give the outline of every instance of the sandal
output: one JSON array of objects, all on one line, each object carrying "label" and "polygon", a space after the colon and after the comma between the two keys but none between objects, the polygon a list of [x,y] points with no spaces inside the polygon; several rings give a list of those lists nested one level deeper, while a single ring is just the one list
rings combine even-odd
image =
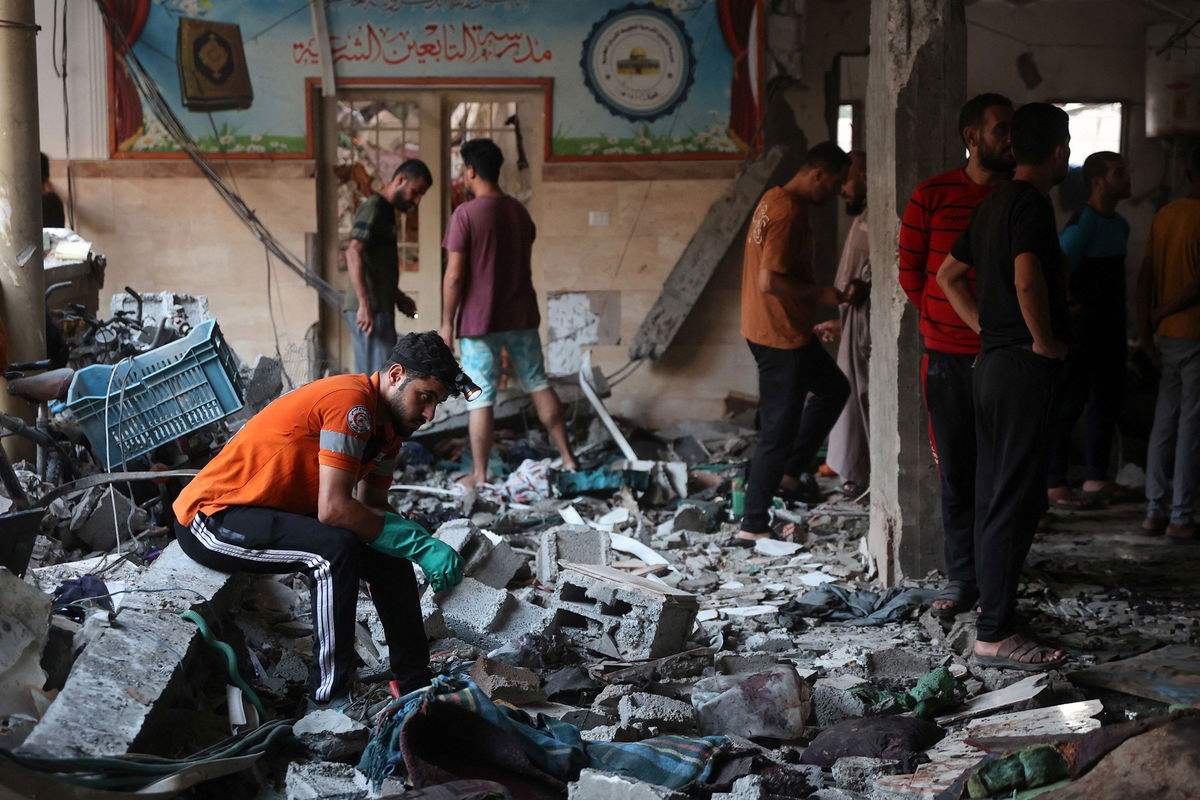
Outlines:
[{"label": "sandal", "polygon": [[846,481],[835,488],[836,491],[850,498],[857,498],[864,494],[867,490],[865,486],[853,481]]},{"label": "sandal", "polygon": [[978,592],[975,587],[962,581],[951,581],[933,598],[933,602],[944,601],[951,601],[952,605],[947,608],[937,608],[931,604],[930,611],[931,615],[939,619],[952,619],[958,614],[971,609],[978,597]]},{"label": "sandal", "polygon": [[1041,660],[1044,655],[1055,651],[1055,648],[1044,645],[1032,639],[1028,639],[1019,634],[1015,634],[1006,639],[995,656],[984,656],[973,652],[969,663],[975,666],[1005,669],[1015,669],[1034,672],[1046,671],[1056,667],[1065,661],[1065,656],[1052,660]]}]

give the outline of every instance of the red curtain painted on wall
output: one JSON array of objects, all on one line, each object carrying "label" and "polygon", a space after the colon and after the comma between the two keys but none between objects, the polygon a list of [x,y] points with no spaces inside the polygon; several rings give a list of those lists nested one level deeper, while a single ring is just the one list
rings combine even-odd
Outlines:
[{"label": "red curtain painted on wall", "polygon": [[759,95],[759,43],[757,34],[759,7],[759,0],[718,0],[717,12],[723,37],[734,58],[734,66],[731,93],[730,126],[732,137],[750,150],[756,147],[755,139],[761,114],[761,99]]},{"label": "red curtain painted on wall", "polygon": [[131,140],[141,134],[144,122],[141,101],[135,86],[120,56],[126,49],[134,44],[143,32],[150,9],[151,0],[105,0],[104,5],[108,16],[114,24],[108,29],[113,50],[113,96],[110,101],[114,104],[115,138],[114,147],[119,150]]}]

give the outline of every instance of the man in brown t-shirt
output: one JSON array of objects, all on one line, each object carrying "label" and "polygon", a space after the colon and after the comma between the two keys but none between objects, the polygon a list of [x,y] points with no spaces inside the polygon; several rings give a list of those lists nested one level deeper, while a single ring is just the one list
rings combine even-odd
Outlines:
[{"label": "man in brown t-shirt", "polygon": [[812,333],[817,305],[832,306],[853,301],[861,291],[855,284],[845,292],[815,284],[812,263],[814,247],[807,217],[808,205],[821,205],[838,194],[851,164],[850,156],[829,141],[810,148],[796,174],[785,185],[768,190],[755,210],[745,244],[741,309],[743,332],[759,368],[759,439],[749,470],[743,520],[737,538],[750,541],[771,535],[769,509],[777,488],[810,502],[822,499],[808,468],[841,412],[849,392],[848,381]]}]

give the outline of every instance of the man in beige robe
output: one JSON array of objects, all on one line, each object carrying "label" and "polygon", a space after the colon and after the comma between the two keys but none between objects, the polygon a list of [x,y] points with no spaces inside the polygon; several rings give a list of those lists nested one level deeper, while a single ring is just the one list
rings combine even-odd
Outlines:
[{"label": "man in beige robe", "polygon": [[[819,324],[815,329],[822,341],[839,341],[837,364],[849,380],[851,392],[843,411],[829,437],[827,463],[840,476],[842,492],[855,497],[869,486],[870,468],[868,433],[868,367],[870,352],[869,293],[862,293],[863,302],[840,306],[839,319]],[[871,279],[866,204],[865,154],[861,151],[851,151],[853,162],[842,190],[846,211],[854,218],[844,244],[834,286],[843,292],[855,279],[870,285]]]}]

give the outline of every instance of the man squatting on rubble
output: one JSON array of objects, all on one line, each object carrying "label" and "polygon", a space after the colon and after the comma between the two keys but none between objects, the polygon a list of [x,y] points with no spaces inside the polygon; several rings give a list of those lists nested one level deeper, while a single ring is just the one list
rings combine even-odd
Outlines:
[{"label": "man squatting on rubble", "polygon": [[[1069,322],[1066,277],[1069,271],[1056,232],[1049,191],[1066,177],[1070,150],[1069,117],[1064,111],[1046,103],[1029,103],[1016,111],[1012,120],[1012,151],[1017,164],[1013,179],[1000,185],[978,205],[966,230],[953,245],[936,278],[960,319],[980,335],[981,353],[976,363],[973,385],[977,446],[975,558],[980,611],[972,660],[982,666],[1043,670],[1060,662],[1065,654],[1018,634],[1016,594],[1020,572],[1046,504],[1047,444],[1055,417],[1067,348]],[[969,274],[973,266],[976,278],[974,287]]]},{"label": "man squatting on rubble", "polygon": [[1013,113],[1012,101],[999,94],[983,93],[967,101],[960,113],[957,126],[969,156],[965,165],[918,184],[904,212],[899,241],[899,281],[908,298],[920,313],[919,326],[925,349],[920,368],[929,422],[930,444],[939,473],[944,539],[944,556],[949,582],[932,603],[932,614],[947,619],[974,606],[977,599],[975,529],[976,458],[975,413],[972,392],[973,369],[979,350],[979,336],[958,317],[935,278],[954,241],[966,230],[974,208],[1002,182],[1009,179],[1015,165],[1011,153],[1010,127]]},{"label": "man squatting on rubble", "polygon": [[813,272],[813,240],[807,217],[808,205],[821,205],[839,193],[851,164],[850,156],[829,141],[811,147],[796,173],[785,185],[767,190],[753,214],[745,246],[741,303],[741,330],[757,363],[759,378],[759,437],[749,470],[743,520],[734,541],[752,543],[755,539],[773,536],[768,515],[772,497],[778,489],[790,494],[801,488],[800,476],[806,473],[819,448],[840,415],[849,393],[848,381],[813,333],[816,305],[831,307],[865,300],[861,282],[853,282],[847,291],[816,284]]},{"label": "man squatting on rubble", "polygon": [[469,488],[487,481],[494,426],[494,405],[497,394],[502,351],[507,351],[524,390],[531,395],[538,417],[559,450],[564,471],[576,471],[577,464],[569,442],[561,404],[546,375],[538,327],[540,323],[537,296],[532,283],[531,252],[537,229],[523,204],[500,189],[499,178],[504,159],[501,149],[489,138],[467,140],[461,147],[462,176],[473,198],[454,210],[443,244],[449,256],[443,283],[443,316],[440,335],[451,346],[457,327],[463,367],[483,388],[479,396],[468,401],[468,429],[474,469],[460,482]]},{"label": "man squatting on rubble", "polygon": [[409,159],[398,166],[388,184],[365,200],[356,213],[345,255],[350,285],[345,293],[343,314],[351,332],[356,371],[368,375],[382,369],[396,341],[395,310],[413,318],[417,310],[411,297],[398,288],[400,268],[395,214],[416,208],[432,184],[432,175],[426,164],[418,159]]},{"label": "man squatting on rubble", "polygon": [[386,636],[391,668],[403,691],[428,685],[432,677],[412,562],[419,564],[435,591],[451,588],[462,580],[462,557],[419,525],[392,512],[386,496],[403,439],[433,417],[437,405],[450,396],[475,390],[437,332],[401,336],[382,370],[372,374],[339,375],[315,381],[278,398],[251,419],[181,493],[174,505],[176,537],[185,553],[200,564],[225,572],[284,573],[300,571],[308,575],[313,613],[314,658],[310,670],[311,693],[316,705],[345,705],[354,661],[355,615],[360,579],[367,581]]}]

